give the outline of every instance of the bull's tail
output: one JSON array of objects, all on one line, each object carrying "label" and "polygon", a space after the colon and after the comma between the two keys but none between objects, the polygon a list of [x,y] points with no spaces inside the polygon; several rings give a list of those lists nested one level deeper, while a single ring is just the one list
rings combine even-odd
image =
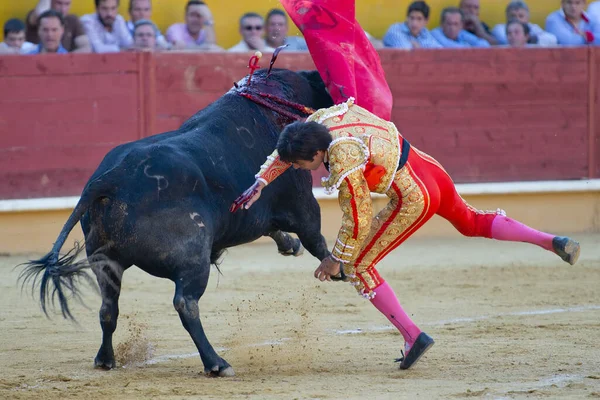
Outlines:
[{"label": "bull's tail", "polygon": [[[27,283],[32,282],[32,293],[39,283],[41,308],[48,317],[48,305],[49,299],[54,307],[54,300],[57,296],[60,305],[62,314],[65,319],[75,319],[71,313],[68,302],[69,297],[82,301],[79,282],[84,281],[97,288],[95,281],[88,273],[91,264],[86,259],[78,262],[77,258],[85,247],[76,242],[73,248],[65,254],[61,256],[60,251],[69,234],[89,207],[91,203],[97,196],[93,195],[94,190],[90,190],[88,186],[61,231],[51,251],[40,259],[21,264],[24,268],[19,276],[19,280],[22,284],[22,289]],[[43,273],[41,280],[37,281],[40,273]],[[52,283],[53,289],[49,288]]]}]

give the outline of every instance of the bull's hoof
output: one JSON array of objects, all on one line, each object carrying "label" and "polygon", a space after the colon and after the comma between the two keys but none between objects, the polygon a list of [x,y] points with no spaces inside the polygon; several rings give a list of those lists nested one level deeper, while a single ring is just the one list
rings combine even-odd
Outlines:
[{"label": "bull's hoof", "polygon": [[293,255],[294,257],[298,257],[303,255],[304,253],[304,248],[301,243],[299,239],[297,240],[298,244],[298,248],[295,248]]},{"label": "bull's hoof", "polygon": [[304,248],[302,245],[300,240],[294,237],[293,241],[293,245],[290,249],[283,251],[280,250],[279,253],[284,256],[291,256],[298,257],[304,254]]},{"label": "bull's hoof", "polygon": [[235,372],[231,366],[223,366],[225,367],[214,366],[211,370],[205,369],[205,374],[206,374],[212,377],[231,377],[235,376]]},{"label": "bull's hoof", "polygon": [[114,360],[110,361],[104,361],[96,357],[94,361],[94,366],[96,369],[109,370],[115,368],[116,364]]},{"label": "bull's hoof", "polygon": [[219,377],[231,377],[235,376],[235,373],[232,367],[230,366],[220,371],[219,372]]},{"label": "bull's hoof", "polygon": [[115,368],[116,364],[113,350],[111,346],[101,346],[94,360],[94,367],[97,369],[109,370]]}]

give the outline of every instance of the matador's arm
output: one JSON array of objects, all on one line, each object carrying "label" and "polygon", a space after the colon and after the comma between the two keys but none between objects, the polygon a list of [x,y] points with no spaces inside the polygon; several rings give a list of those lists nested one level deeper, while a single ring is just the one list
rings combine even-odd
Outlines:
[{"label": "matador's arm", "polygon": [[279,155],[277,149],[275,149],[272,154],[267,157],[267,161],[261,166],[259,172],[255,176],[256,179],[262,182],[267,185],[273,181],[287,170],[291,165],[291,163],[287,163],[280,160]]},{"label": "matador's arm", "polygon": [[267,157],[267,161],[262,165],[259,171],[255,176],[256,182],[236,199],[230,207],[230,211],[234,213],[238,210],[244,207],[247,209],[259,198],[263,187],[269,184],[289,168],[291,165],[280,160],[277,150],[275,150],[271,155]]}]

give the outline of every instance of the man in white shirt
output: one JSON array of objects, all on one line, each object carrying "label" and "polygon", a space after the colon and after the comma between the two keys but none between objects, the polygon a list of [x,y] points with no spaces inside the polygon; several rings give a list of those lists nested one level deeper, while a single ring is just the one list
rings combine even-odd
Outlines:
[{"label": "man in white shirt", "polygon": [[96,13],[92,14],[84,15],[81,19],[94,52],[99,53],[119,52],[122,49],[127,49],[131,47],[133,43],[133,39],[122,16],[118,14],[119,0],[95,0]]},{"label": "man in white shirt", "polygon": [[273,52],[275,49],[267,45],[265,40],[263,39],[264,31],[264,21],[261,15],[254,13],[246,13],[240,18],[239,27],[239,31],[242,39],[238,44],[227,50],[230,52],[245,52],[250,51]]},{"label": "man in white shirt", "polygon": [[[506,8],[506,20],[507,22],[515,20],[528,25],[531,44],[536,44],[540,46],[557,46],[557,38],[552,34],[543,30],[540,26],[529,22],[530,16],[529,9],[526,3],[521,0],[514,0],[509,3]],[[497,24],[492,31],[492,35],[497,39],[499,44],[504,45],[508,44],[509,42],[507,38],[507,24]]]}]

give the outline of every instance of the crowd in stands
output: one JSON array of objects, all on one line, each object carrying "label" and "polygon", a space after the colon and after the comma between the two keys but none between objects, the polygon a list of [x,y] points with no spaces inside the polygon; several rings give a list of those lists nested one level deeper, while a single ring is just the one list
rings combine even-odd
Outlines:
[{"label": "crowd in stands", "polygon": [[[288,36],[289,22],[286,13],[279,9],[273,9],[264,17],[258,13],[248,12],[239,19],[240,42],[227,50],[219,46],[215,33],[213,16],[208,5],[202,0],[189,0],[183,10],[184,20],[170,26],[163,35],[152,21],[152,0],[129,0],[129,20],[118,14],[119,0],[94,0],[96,13],[80,16],[69,13],[72,0],[40,0],[35,8],[28,13],[24,21],[10,18],[4,25],[4,40],[0,45],[0,54],[23,54],[89,52],[104,53],[124,51],[167,51],[171,50],[244,52],[257,50],[269,53],[285,43],[290,51],[307,51],[306,42],[299,36]],[[505,22],[492,28],[480,19],[480,0],[457,0],[458,6],[443,8],[439,27],[431,31],[427,29],[431,9],[425,1],[414,1],[408,7],[405,20],[391,25],[381,41],[365,32],[376,48],[444,48],[510,46],[514,47],[600,44],[600,0],[587,4],[587,0],[561,0],[561,8],[547,16],[544,28],[530,22],[530,9],[524,0],[507,1]]]},{"label": "crowd in stands", "polygon": [[525,1],[515,0],[508,2],[505,12],[506,23],[496,25],[493,29],[480,19],[480,0],[460,0],[457,7],[448,7],[442,10],[441,15],[440,26],[430,31],[426,27],[429,21],[430,9],[425,1],[414,1],[408,8],[405,22],[393,24],[385,34],[383,41],[384,47],[401,48],[442,48],[508,46],[515,47],[571,45],[600,45],[600,1],[595,1],[588,5],[586,0],[562,0],[560,9],[548,15],[544,29],[530,22],[530,10]]}]

